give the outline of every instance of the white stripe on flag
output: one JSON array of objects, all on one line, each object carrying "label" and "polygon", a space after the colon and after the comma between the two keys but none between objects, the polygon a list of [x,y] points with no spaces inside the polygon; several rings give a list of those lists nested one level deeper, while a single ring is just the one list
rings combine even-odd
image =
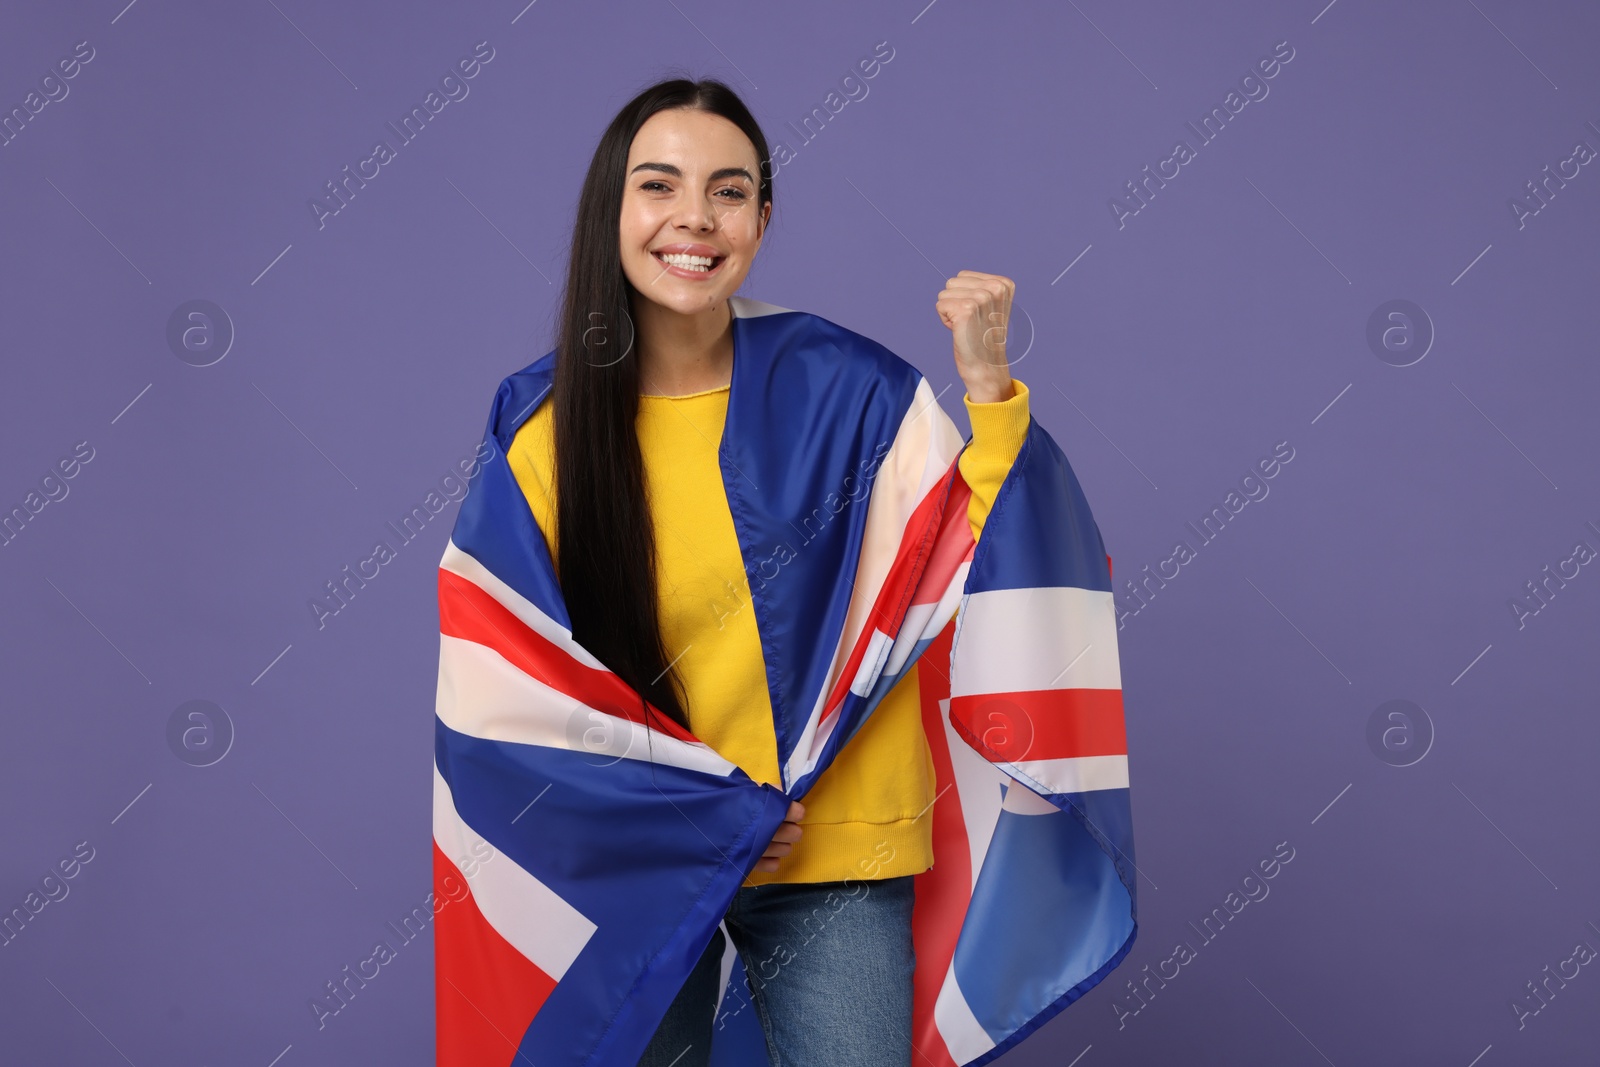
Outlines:
[{"label": "white stripe on flag", "polygon": [[[1070,587],[1035,587],[971,593],[963,606],[952,658],[952,697],[1056,689],[1121,689],[1112,592]],[[970,634],[963,632],[968,622],[974,624]]]},{"label": "white stripe on flag", "polygon": [[1023,783],[1012,780],[1008,784],[1001,808],[1008,812],[1025,815],[1053,815],[1059,813],[1061,809]]},{"label": "white stripe on flag", "polygon": [[693,744],[674,738],[627,719],[596,710],[526,674],[494,650],[476,642],[441,634],[436,712],[440,720],[457,732],[490,740],[571,750],[600,765],[627,758],[687,768],[726,778],[737,766],[703,743]]},{"label": "white stripe on flag", "polygon": [[882,671],[885,657],[891,646],[890,637],[881,630],[874,628],[873,632],[849,691],[864,698],[870,693]]},{"label": "white stripe on flag", "polygon": [[775,314],[790,313],[792,309],[747,297],[737,296],[729,296],[730,309],[735,317],[742,318],[758,318]]},{"label": "white stripe on flag", "polygon": [[1014,767],[1021,774],[1046,787],[1050,793],[1059,794],[1129,787],[1128,757],[1124,754],[1117,754],[1028,761],[1004,765]]},{"label": "white stripe on flag", "polygon": [[936,1026],[955,1064],[966,1064],[993,1048],[995,1043],[974,1015],[958,985],[953,960],[938,994],[934,1011]]},{"label": "white stripe on flag", "polygon": [[[490,851],[487,859],[480,859],[468,883],[475,903],[485,919],[503,939],[545,973],[559,981],[597,929],[596,924],[503,853]],[[440,850],[460,870],[465,857],[484,855],[472,847],[483,839],[466,825],[456,809],[451,790],[434,765],[434,838]]]},{"label": "white stripe on flag", "polygon": [[971,890],[975,887],[1000,813],[1002,786],[1014,781],[985,757],[977,752],[949,724],[949,699],[940,699],[940,719],[950,760],[963,829],[969,850]]}]

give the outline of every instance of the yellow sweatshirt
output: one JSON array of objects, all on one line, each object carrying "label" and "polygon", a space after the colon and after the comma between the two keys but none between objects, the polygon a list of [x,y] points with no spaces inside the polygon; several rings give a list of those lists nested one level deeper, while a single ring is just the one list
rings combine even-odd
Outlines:
[{"label": "yellow sweatshirt", "polygon": [[[725,422],[730,386],[679,396],[642,395],[636,421],[657,548],[659,621],[665,646],[684,684],[691,732],[758,782],[782,786],[764,662],[746,574],[724,488],[717,452]],[[925,871],[933,862],[931,810],[935,772],[922,725],[917,673],[914,669],[892,689],[803,800],[802,836],[775,872],[752,871],[744,885],[895,877]],[[1030,419],[1027,386],[1013,377],[1015,392],[1009,400],[980,404],[964,396],[973,437],[957,462],[972,491],[967,517],[976,538],[1021,447]],[[507,457],[555,561],[553,404],[544,403],[517,431]]]}]

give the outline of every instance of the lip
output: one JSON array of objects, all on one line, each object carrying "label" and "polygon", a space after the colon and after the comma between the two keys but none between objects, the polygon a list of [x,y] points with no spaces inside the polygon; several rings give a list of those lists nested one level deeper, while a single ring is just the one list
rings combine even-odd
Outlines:
[{"label": "lip", "polygon": [[[674,276],[699,281],[706,280],[717,276],[727,260],[727,254],[713,247],[701,244],[683,243],[676,243],[649,250],[652,257],[665,272]],[[717,260],[710,269],[704,272],[689,270],[666,263],[660,259],[659,254],[691,254]]]}]

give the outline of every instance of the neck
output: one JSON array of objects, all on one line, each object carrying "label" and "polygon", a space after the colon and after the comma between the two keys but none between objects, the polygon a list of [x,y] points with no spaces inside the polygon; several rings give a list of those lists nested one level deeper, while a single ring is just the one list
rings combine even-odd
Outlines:
[{"label": "neck", "polygon": [[731,379],[733,357],[732,312],[726,301],[692,314],[678,313],[642,297],[635,300],[636,349],[639,368],[640,393],[657,395],[679,395],[703,391],[728,384]]}]

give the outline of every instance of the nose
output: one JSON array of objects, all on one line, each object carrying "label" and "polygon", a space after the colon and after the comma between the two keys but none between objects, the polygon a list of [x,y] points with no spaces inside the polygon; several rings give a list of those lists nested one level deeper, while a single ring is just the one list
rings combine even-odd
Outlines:
[{"label": "nose", "polygon": [[714,207],[707,198],[691,197],[686,199],[679,212],[676,225],[699,232],[707,232],[715,228],[717,218]]}]

